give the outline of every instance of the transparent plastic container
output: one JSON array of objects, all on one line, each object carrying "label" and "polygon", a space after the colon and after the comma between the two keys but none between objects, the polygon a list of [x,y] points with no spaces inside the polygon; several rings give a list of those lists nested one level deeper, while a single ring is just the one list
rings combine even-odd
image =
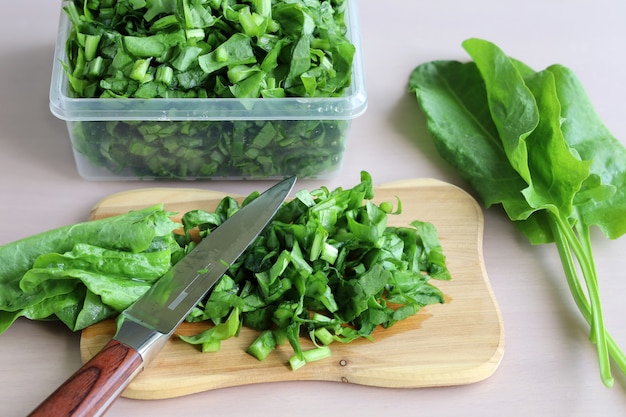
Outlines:
[{"label": "transparent plastic container", "polygon": [[[156,98],[147,99],[127,98],[75,98],[70,96],[68,81],[62,65],[67,60],[65,46],[71,24],[65,13],[61,13],[54,59],[50,91],[50,110],[57,117],[66,121],[78,172],[86,180],[215,179],[275,179],[297,174],[300,178],[332,178],[340,172],[352,120],[364,113],[367,107],[367,99],[356,3],[350,0],[345,13],[347,36],[356,48],[353,63],[351,84],[341,97],[323,98],[178,98],[174,99]],[[150,138],[150,146],[146,146],[146,138]]]}]

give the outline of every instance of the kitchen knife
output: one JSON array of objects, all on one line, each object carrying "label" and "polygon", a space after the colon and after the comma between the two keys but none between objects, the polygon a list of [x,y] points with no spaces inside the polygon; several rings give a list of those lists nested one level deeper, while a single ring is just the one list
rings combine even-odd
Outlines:
[{"label": "kitchen knife", "polygon": [[205,237],[198,245],[163,276],[141,297],[119,316],[116,334],[106,346],[67,380],[31,413],[31,417],[82,416],[100,416],[106,411],[129,383],[158,353],[178,326],[228,269],[255,239],[272,219],[289,194],[297,178],[291,177],[277,184],[240,209],[230,218]]}]

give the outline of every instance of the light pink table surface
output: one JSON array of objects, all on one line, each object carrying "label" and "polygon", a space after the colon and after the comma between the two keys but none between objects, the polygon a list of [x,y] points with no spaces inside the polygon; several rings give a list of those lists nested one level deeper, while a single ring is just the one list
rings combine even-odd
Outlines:
[{"label": "light pink table surface", "polygon": [[[486,268],[503,315],[506,334],[505,356],[495,375],[479,383],[457,387],[401,390],[382,389],[337,383],[298,382],[254,385],[213,391],[170,400],[146,401],[119,399],[110,410],[109,416],[139,417],[184,416],[407,416],[626,416],[626,378],[618,376],[614,388],[606,389],[599,380],[594,349],[587,340],[587,330],[568,293],[554,248],[529,246],[497,208],[485,213],[484,252]],[[619,0],[528,0],[426,1],[405,0],[383,1],[361,0],[359,5],[369,101],[367,113],[353,122],[343,173],[330,181],[300,181],[297,188],[351,186],[358,181],[360,170],[370,171],[376,183],[423,177],[437,178],[466,188],[462,181],[437,155],[425,131],[424,120],[406,86],[409,73],[417,64],[436,59],[468,59],[460,45],[465,38],[481,37],[498,43],[505,51],[539,69],[557,62],[572,68],[582,80],[601,117],[616,136],[626,142],[626,52],[626,6]],[[155,185],[136,182],[87,182],[77,175],[64,121],[56,120],[48,111],[48,91],[60,1],[18,0],[3,3],[0,36],[0,245],[59,226],[84,220],[95,203],[113,192]],[[80,365],[78,337],[58,325],[20,320],[0,337],[0,415],[7,417],[24,416]],[[606,241],[597,233],[594,242],[607,324],[620,345],[626,346],[626,239]],[[263,182],[167,183],[162,186],[201,187],[241,194],[270,185]]]}]

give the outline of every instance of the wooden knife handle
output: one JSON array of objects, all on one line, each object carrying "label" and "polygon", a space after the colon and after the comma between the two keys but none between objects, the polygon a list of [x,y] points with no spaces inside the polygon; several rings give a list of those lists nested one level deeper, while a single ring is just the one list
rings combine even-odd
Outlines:
[{"label": "wooden knife handle", "polygon": [[136,350],[118,341],[113,338],[103,349],[76,372],[34,410],[29,416],[38,417],[98,416],[103,414],[120,394],[137,372],[141,370],[142,358]]}]

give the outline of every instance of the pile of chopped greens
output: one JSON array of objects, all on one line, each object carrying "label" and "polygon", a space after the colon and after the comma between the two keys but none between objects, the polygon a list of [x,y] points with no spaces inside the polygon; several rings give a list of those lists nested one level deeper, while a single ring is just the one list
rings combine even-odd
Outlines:
[{"label": "pile of chopped greens", "polygon": [[72,90],[79,97],[191,98],[196,97],[278,98],[283,97],[329,97],[341,95],[350,82],[355,46],[347,39],[344,18],[345,0],[319,1],[252,0],[246,1],[222,0],[73,0],[65,3],[63,8],[73,24],[66,45],[68,62],[64,63]]},{"label": "pile of chopped greens", "polygon": [[[345,17],[347,0],[243,0],[71,0],[64,3],[63,9],[71,23],[65,47],[67,59],[63,64],[72,95],[79,98],[127,99],[230,98],[262,98],[268,100],[287,97],[340,97],[350,85],[355,47],[348,38]],[[118,176],[134,178],[183,178],[188,179],[224,177],[267,178],[289,174],[304,178],[316,177],[339,169],[349,125],[346,120],[288,120],[277,114],[266,120],[232,120],[226,116],[223,120],[109,120],[75,121],[69,126],[74,149],[92,165]]]},{"label": "pile of chopped greens", "polygon": [[428,127],[440,155],[453,166],[474,189],[487,207],[500,203],[509,217],[532,244],[555,243],[574,301],[591,328],[590,340],[596,344],[602,381],[609,387],[613,384],[610,359],[626,374],[626,356],[605,329],[589,228],[595,224],[608,238],[614,239],[626,233],[626,149],[608,130],[597,115],[581,83],[571,70],[561,65],[553,65],[541,71],[536,71],[518,60],[509,57],[493,43],[479,39],[469,39],[462,44],[473,60],[465,63],[454,61],[433,61],[418,66],[410,76],[409,85],[427,117]]},{"label": "pile of chopped greens", "polygon": [[88,121],[72,122],[72,142],[75,150],[93,165],[104,168],[117,175],[147,179],[158,178],[190,179],[205,178],[279,178],[288,173],[303,178],[311,178],[331,173],[339,169],[344,152],[350,123],[344,120],[238,120],[234,121]]},{"label": "pile of chopped greens", "polygon": [[[447,280],[451,278],[435,227],[429,223],[416,220],[404,227],[387,226],[387,217],[401,212],[401,202],[394,211],[392,203],[373,204],[373,187],[370,175],[363,171],[360,183],[351,189],[329,189],[302,190],[290,201],[283,204],[270,224],[221,279],[206,299],[202,300],[186,319],[191,322],[206,321],[209,329],[197,335],[181,338],[190,343],[200,345],[203,351],[218,351],[222,341],[236,335],[242,325],[259,331],[259,337],[246,351],[261,361],[278,345],[288,342],[295,351],[290,363],[293,369],[330,354],[330,342],[348,343],[358,338],[371,339],[373,330],[380,326],[386,328],[417,313],[425,305],[445,302],[442,292],[430,283],[430,279]],[[195,247],[197,240],[203,238],[259,194],[253,192],[241,203],[230,197],[222,199],[214,212],[194,210],[182,214],[182,233],[160,205],[105,219],[57,229],[0,247],[0,331],[6,330],[17,317],[24,316],[31,319],[61,319],[71,330],[78,330],[117,314],[145,292],[154,281]],[[307,335],[317,347],[303,351],[300,339]]]}]

